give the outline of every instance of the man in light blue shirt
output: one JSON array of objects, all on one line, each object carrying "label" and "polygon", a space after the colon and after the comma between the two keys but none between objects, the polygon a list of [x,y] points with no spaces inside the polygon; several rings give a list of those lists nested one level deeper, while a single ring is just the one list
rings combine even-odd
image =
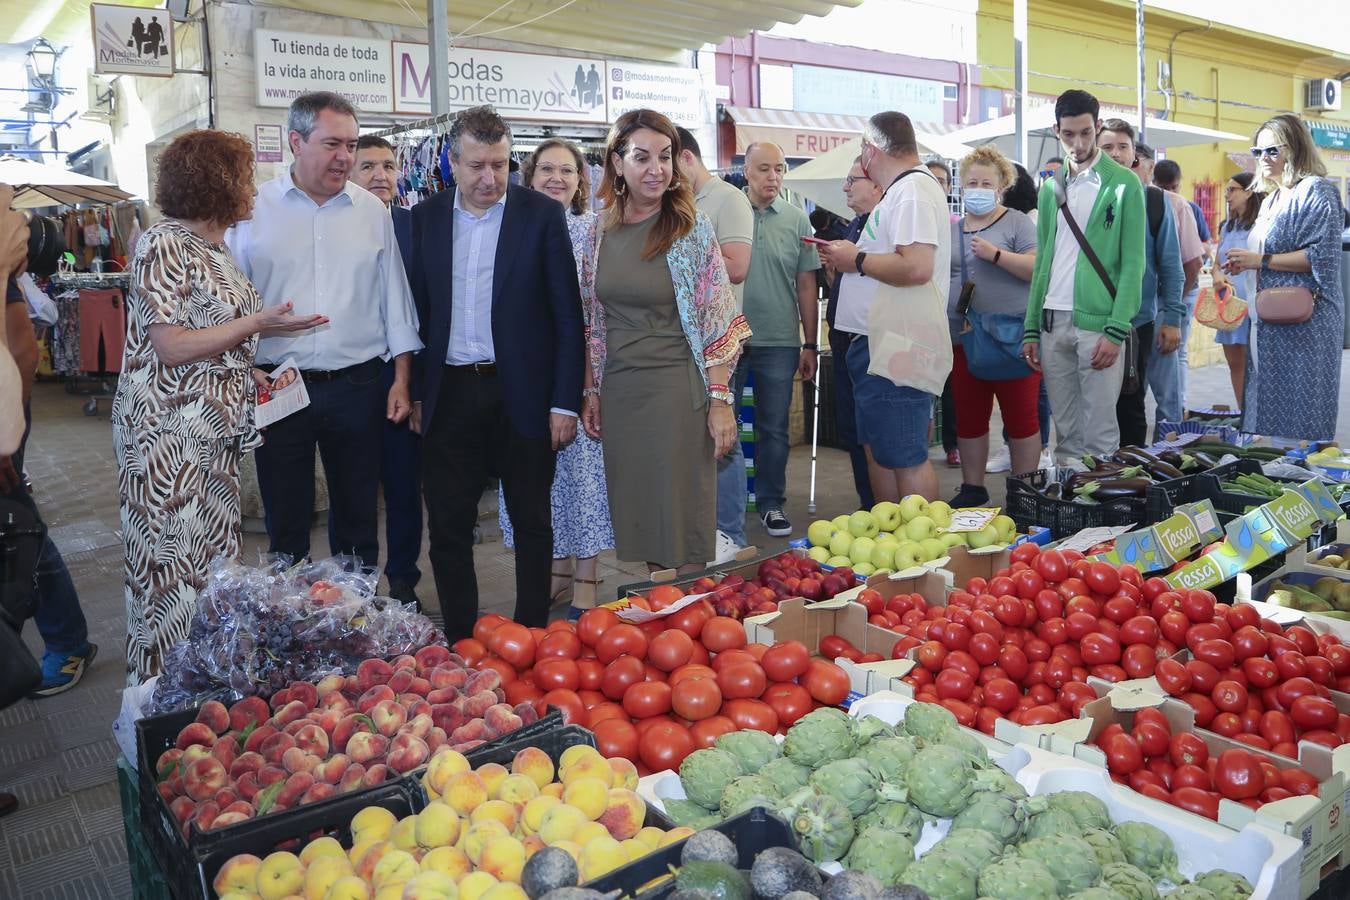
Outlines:
[{"label": "man in light blue shirt", "polygon": [[[330,500],[328,527],[331,554],[354,554],[373,567],[378,561],[378,469],[381,421],[401,422],[411,414],[410,386],[412,354],[422,348],[415,309],[390,216],[379,198],[347,181],[355,156],[358,128],[354,107],[338,94],[319,92],[300,96],[291,105],[288,118],[289,144],[295,160],[291,168],[259,188],[251,220],[238,224],[227,236],[227,244],[267,305],[291,301],[297,314],[324,314],[330,324],[299,335],[263,336],[258,347],[256,379],[265,384],[265,372],[293,357],[305,380],[311,405],[269,427],[256,455],[271,550],[299,559],[309,555],[314,499],[314,457],[316,444],[323,459]],[[382,391],[382,363],[392,357],[396,370],[392,387]]]}]

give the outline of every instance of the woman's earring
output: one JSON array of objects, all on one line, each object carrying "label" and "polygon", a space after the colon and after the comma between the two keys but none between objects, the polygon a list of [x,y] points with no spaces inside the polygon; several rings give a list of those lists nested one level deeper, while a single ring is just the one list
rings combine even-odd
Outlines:
[{"label": "woman's earring", "polygon": [[622,197],[626,192],[626,184],[621,175],[615,179],[614,188],[615,195]]}]

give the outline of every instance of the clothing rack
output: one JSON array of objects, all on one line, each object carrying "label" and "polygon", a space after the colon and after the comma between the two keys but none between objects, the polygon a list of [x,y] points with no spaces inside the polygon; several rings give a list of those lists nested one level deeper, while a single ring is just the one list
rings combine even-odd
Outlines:
[{"label": "clothing rack", "polygon": [[374,133],[374,136],[385,138],[404,133],[415,131],[430,131],[438,133],[444,130],[455,117],[454,113],[448,113],[437,116],[400,124]]},{"label": "clothing rack", "polygon": [[[66,393],[88,397],[83,406],[84,415],[92,417],[98,415],[100,402],[105,401],[110,404],[115,395],[117,376],[96,376],[76,374],[67,377],[65,383]],[[57,271],[48,279],[53,287],[93,288],[130,287],[131,273],[127,271],[94,273],[87,272]]]},{"label": "clothing rack", "polygon": [[50,276],[50,281],[54,286],[95,287],[128,287],[130,282],[130,272],[125,271],[97,273],[91,272],[64,272],[58,271]]}]

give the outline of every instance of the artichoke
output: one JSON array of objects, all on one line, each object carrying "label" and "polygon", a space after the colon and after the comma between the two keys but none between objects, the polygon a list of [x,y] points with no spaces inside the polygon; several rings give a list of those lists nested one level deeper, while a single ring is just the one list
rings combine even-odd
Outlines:
[{"label": "artichoke", "polygon": [[1059,900],[1060,895],[1056,887],[1056,882],[1044,865],[1034,860],[1008,855],[989,865],[978,876],[978,892],[981,897],[993,900]]},{"label": "artichoke", "polygon": [[1049,837],[1059,835],[1077,835],[1081,830],[1072,815],[1060,809],[1048,808],[1030,817],[1024,829],[1024,835],[1026,839],[1041,837]]},{"label": "artichoke", "polygon": [[1213,893],[1197,884],[1192,883],[1180,886],[1166,895],[1166,900],[1218,900]]},{"label": "artichoke", "polygon": [[1082,828],[1090,828],[1111,829],[1112,823],[1106,805],[1098,798],[1084,791],[1061,791],[1047,796],[1047,801],[1050,806],[1068,812]]},{"label": "artichoke", "polygon": [[858,747],[863,747],[871,741],[895,736],[897,729],[878,717],[870,715],[849,717],[850,730]]},{"label": "artichoke", "polygon": [[846,868],[860,871],[872,876],[884,887],[904,883],[903,873],[907,867],[915,859],[913,842],[905,835],[879,828],[873,827],[859,831],[847,855],[842,861]]},{"label": "artichoke", "polygon": [[1120,896],[1121,900],[1162,900],[1152,879],[1145,873],[1129,863],[1111,863],[1103,866],[1101,886],[1108,888]]},{"label": "artichoke", "polygon": [[780,796],[786,796],[798,789],[807,785],[810,774],[810,770],[793,762],[785,757],[781,757],[772,761],[762,768],[755,774],[773,784]]},{"label": "artichoke", "polygon": [[935,738],[934,743],[955,747],[968,755],[975,767],[984,768],[991,765],[986,748],[973,733],[959,727],[945,730]]},{"label": "artichoke", "polygon": [[1224,870],[1211,870],[1200,874],[1195,877],[1193,883],[1209,891],[1219,900],[1247,900],[1254,891],[1253,887],[1242,875]]},{"label": "artichoke", "polygon": [[691,800],[667,799],[662,801],[666,815],[679,827],[690,827],[696,830],[715,826],[722,821],[722,817],[718,813],[712,812]]},{"label": "artichoke", "polygon": [[906,773],[905,785],[908,791],[908,801],[926,813],[944,818],[954,816],[966,807],[976,790],[986,790],[990,783],[988,770],[976,771],[968,756],[962,751],[950,746],[938,744],[919,750]]},{"label": "artichoke", "polygon": [[878,797],[878,789],[882,787],[880,779],[867,761],[859,756],[827,763],[810,774],[808,783],[819,792],[831,795],[843,801],[853,816],[861,816],[874,806]]},{"label": "artichoke", "polygon": [[782,751],[773,736],[763,731],[751,730],[740,730],[721,735],[717,738],[714,745],[716,749],[726,751],[736,758],[740,764],[743,772],[750,773],[757,772],[771,761],[782,756]]},{"label": "artichoke", "polygon": [[934,846],[933,850],[937,850],[950,857],[962,860],[976,873],[1003,854],[1004,848],[1001,842],[989,832],[975,829],[960,829],[951,831]]},{"label": "artichoke", "polygon": [[773,784],[757,775],[742,775],[732,780],[723,790],[718,808],[724,817],[731,815],[733,810],[742,806],[744,801],[750,798],[768,799],[770,805],[774,805],[778,794]]},{"label": "artichoke", "polygon": [[[849,726],[849,717],[839,710],[827,707],[815,710],[798,720],[787,732],[782,751],[791,760],[812,770],[832,760],[839,760],[854,757],[857,747]],[[748,771],[757,771],[760,766],[756,766]],[[719,743],[731,733],[718,739]]]},{"label": "artichoke", "polygon": [[1114,828],[1113,832],[1119,841],[1128,862],[1156,880],[1165,879],[1175,884],[1182,884],[1186,880],[1177,869],[1178,858],[1171,839],[1164,831],[1150,824],[1142,822],[1124,822]]},{"label": "artichoke", "polygon": [[973,796],[969,805],[954,817],[950,826],[954,829],[982,829],[992,834],[1005,844],[1015,843],[1022,832],[1025,822],[1030,815],[1044,808],[1044,800],[1036,797],[1018,801],[1004,794],[992,792],[980,792]]},{"label": "artichoke", "polygon": [[1119,841],[1113,833],[1106,829],[1090,828],[1081,833],[1082,839],[1092,847],[1100,863],[1104,865],[1115,862],[1128,862]]},{"label": "artichoke", "polygon": [[804,855],[818,863],[840,859],[847,851],[854,838],[855,828],[853,818],[844,804],[833,796],[821,795],[808,786],[797,791],[785,801],[784,816],[797,836],[799,845]]},{"label": "artichoke", "polygon": [[1016,848],[1020,855],[1041,862],[1052,873],[1060,893],[1067,894],[1083,890],[1096,884],[1100,879],[1102,867],[1093,848],[1081,838],[1073,835],[1062,835],[1054,837],[1042,837],[1025,841]]},{"label": "artichoke", "polygon": [[[908,866],[905,872],[906,882],[922,890],[933,900],[977,900],[975,873],[965,865],[964,861],[947,853],[930,851]],[[925,704],[915,704],[912,709]]]},{"label": "artichoke", "polygon": [[727,751],[714,748],[695,750],[685,758],[679,768],[679,775],[687,798],[710,810],[719,809],[724,788],[744,773],[737,758]]},{"label": "artichoke", "polygon": [[884,801],[878,803],[873,809],[857,819],[855,824],[859,833],[869,828],[877,827],[904,835],[913,843],[917,845],[924,826],[924,819],[919,810],[907,803],[892,801]]},{"label": "artichoke", "polygon": [[1120,894],[1108,887],[1098,885],[1076,893],[1064,900],[1124,900]]},{"label": "artichoke", "polygon": [[920,702],[915,702],[906,709],[904,721],[901,726],[903,733],[930,741],[934,741],[946,730],[959,727],[955,716],[946,708],[936,704]]},{"label": "artichoke", "polygon": [[1025,788],[1020,784],[1008,773],[994,765],[987,770],[988,790],[1003,794],[1013,799],[1026,799],[1028,795]]},{"label": "artichoke", "polygon": [[859,751],[859,756],[867,760],[881,777],[886,781],[897,784],[902,783],[906,771],[918,750],[917,742],[914,738],[901,736],[874,739]]}]

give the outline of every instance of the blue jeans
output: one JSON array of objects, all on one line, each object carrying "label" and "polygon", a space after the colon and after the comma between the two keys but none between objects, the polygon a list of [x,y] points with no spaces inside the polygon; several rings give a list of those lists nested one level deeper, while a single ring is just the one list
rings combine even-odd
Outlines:
[{"label": "blue jeans", "polygon": [[1149,385],[1153,392],[1157,407],[1155,419],[1155,440],[1159,438],[1156,429],[1156,422],[1181,422],[1184,415],[1185,392],[1188,357],[1187,345],[1194,307],[1198,296],[1198,290],[1185,295],[1187,310],[1181,325],[1181,343],[1179,349],[1168,355],[1152,354],[1146,371]]},{"label": "blue jeans", "polygon": [[851,380],[848,371],[846,355],[852,337],[848,333],[831,330],[829,338],[831,350],[835,420],[839,443],[849,453],[855,488],[859,498],[860,508],[869,509],[876,503],[870,484],[865,450],[858,441],[855,407]]},{"label": "blue jeans", "polygon": [[788,420],[795,375],[800,358],[800,349],[796,347],[761,347],[749,346],[745,351],[737,367],[732,390],[736,397],[740,397],[749,373],[754,371],[756,491],[757,508],[761,513],[784,506],[786,485],[786,467],[789,447]]},{"label": "blue jeans", "polygon": [[743,451],[739,434],[731,451],[718,462],[716,519],[718,530],[722,531],[739,546],[746,546],[749,542],[745,529],[745,515],[747,503],[747,478]]},{"label": "blue jeans", "polygon": [[[49,536],[44,538],[35,575],[38,589],[38,605],[33,619],[48,653],[65,656],[82,652],[88,645],[88,628],[76,590],[63,558]],[[41,519],[34,499],[25,488],[20,487],[8,497],[27,507]],[[21,459],[16,466],[21,471]]]},{"label": "blue jeans", "polygon": [[[421,578],[417,563],[421,553],[423,529],[423,513],[420,470],[420,436],[411,430],[407,421],[397,425],[386,420],[382,423],[380,457],[380,478],[385,500],[386,574],[390,581],[415,586]],[[394,365],[392,360],[384,364],[383,389],[386,395],[393,383]]]}]

